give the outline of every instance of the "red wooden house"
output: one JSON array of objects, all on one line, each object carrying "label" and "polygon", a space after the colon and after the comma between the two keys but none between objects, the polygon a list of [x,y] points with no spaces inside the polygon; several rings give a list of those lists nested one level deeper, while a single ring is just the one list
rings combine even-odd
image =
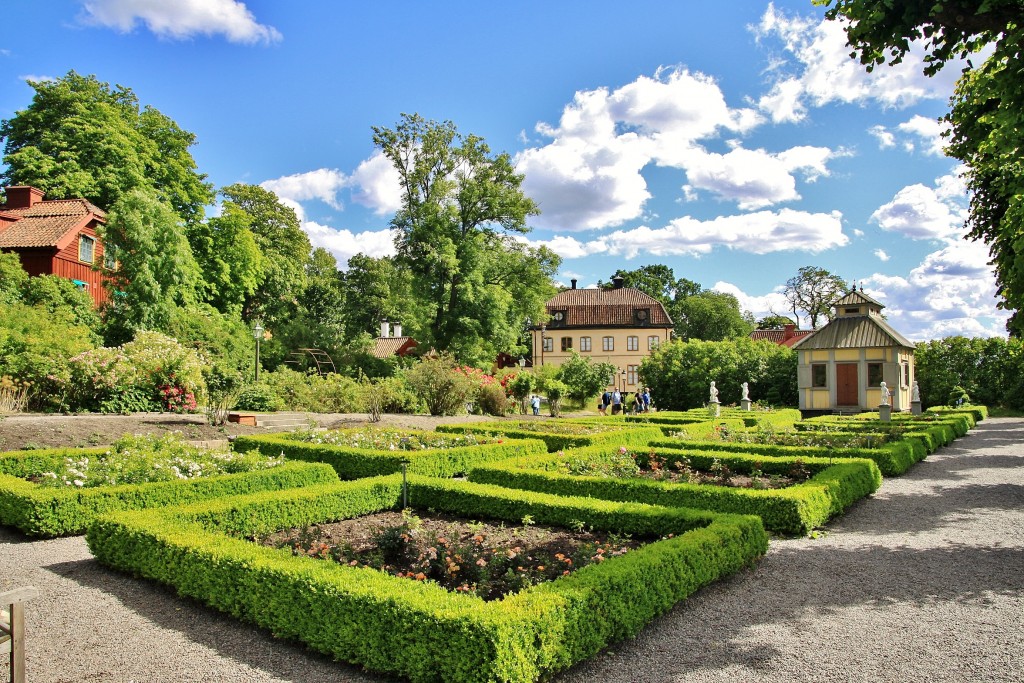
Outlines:
[{"label": "red wooden house", "polygon": [[85,199],[45,200],[42,191],[30,186],[13,186],[5,189],[6,203],[0,205],[0,250],[17,253],[26,272],[32,276],[50,274],[71,280],[89,293],[97,306],[107,299],[107,293],[102,284],[104,272],[114,265],[106,262],[103,245],[97,234],[97,227],[106,222],[106,213]]}]

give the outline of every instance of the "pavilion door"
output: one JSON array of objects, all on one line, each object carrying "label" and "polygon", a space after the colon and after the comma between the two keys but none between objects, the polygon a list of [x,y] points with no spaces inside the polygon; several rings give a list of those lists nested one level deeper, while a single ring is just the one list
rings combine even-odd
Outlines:
[{"label": "pavilion door", "polygon": [[836,402],[837,406],[855,406],[859,405],[858,378],[858,363],[838,363],[836,366]]}]

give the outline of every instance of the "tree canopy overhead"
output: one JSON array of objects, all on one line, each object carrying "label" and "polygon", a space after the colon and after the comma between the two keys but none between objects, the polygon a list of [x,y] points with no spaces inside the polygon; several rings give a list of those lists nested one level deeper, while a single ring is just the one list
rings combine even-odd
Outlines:
[{"label": "tree canopy overhead", "polygon": [[[926,52],[924,73],[932,76],[954,58],[969,59],[957,85],[946,121],[951,125],[947,154],[966,163],[965,179],[971,195],[967,224],[969,238],[987,242],[995,269],[1001,307],[1015,312],[1008,325],[1011,334],[1024,335],[1024,319],[1019,312],[1024,308],[1024,165],[1021,160],[1021,139],[1024,132],[1024,20],[1024,11],[1019,0],[959,0],[939,2],[932,0],[814,0],[827,8],[826,17],[846,20],[846,34],[853,53],[870,70],[879,64],[900,62],[915,39],[923,42]],[[985,47],[992,52],[979,66],[970,58]]]},{"label": "tree canopy overhead", "polygon": [[204,174],[199,174],[189,149],[195,142],[195,136],[179,127],[175,122],[150,106],[141,108],[132,89],[100,82],[95,76],[83,76],[70,70],[64,77],[51,81],[28,81],[35,92],[31,105],[0,124],[0,135],[4,140],[4,163],[8,166],[0,175],[0,183],[7,185],[32,185],[44,191],[49,198],[85,198],[108,211],[122,196],[135,189],[150,189],[161,200],[168,203],[185,222],[191,224],[201,220],[204,207],[213,200],[213,191]]},{"label": "tree canopy overhead", "polygon": [[535,250],[507,238],[511,235],[528,233],[527,217],[539,213],[536,204],[521,191],[522,175],[516,173],[508,153],[494,155],[479,136],[460,134],[453,123],[429,121],[415,114],[404,114],[396,128],[374,127],[373,141],[399,172],[403,196],[402,206],[390,223],[396,234],[397,263],[411,272],[414,294],[423,302],[427,316],[419,331],[424,341],[440,350],[452,350],[464,361],[481,362],[518,344],[523,318],[540,318],[544,301],[555,291],[549,280],[559,263],[558,257],[548,250]]}]

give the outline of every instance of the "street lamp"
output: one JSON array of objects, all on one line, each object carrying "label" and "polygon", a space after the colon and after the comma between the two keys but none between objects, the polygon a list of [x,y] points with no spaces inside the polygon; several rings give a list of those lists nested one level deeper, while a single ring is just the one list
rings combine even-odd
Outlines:
[{"label": "street lamp", "polygon": [[545,340],[546,324],[541,324],[541,334],[540,338],[541,344],[541,366],[545,365],[544,364],[544,360]]},{"label": "street lamp", "polygon": [[256,343],[255,350],[255,383],[258,385],[260,364],[260,343],[264,330],[264,329],[260,324],[258,320],[254,325],[253,330],[253,335]]},{"label": "street lamp", "polygon": [[524,370],[526,363],[526,358],[521,356],[519,360],[518,359],[518,364],[520,368],[521,371]]},{"label": "street lamp", "polygon": [[621,372],[622,387],[621,391],[624,393],[626,389],[626,374],[627,374],[625,369],[622,369]]}]

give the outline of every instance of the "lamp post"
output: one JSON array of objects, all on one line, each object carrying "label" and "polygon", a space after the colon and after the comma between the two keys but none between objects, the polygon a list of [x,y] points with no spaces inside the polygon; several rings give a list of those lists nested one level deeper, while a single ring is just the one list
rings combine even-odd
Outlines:
[{"label": "lamp post", "polygon": [[622,368],[621,373],[621,382],[622,390],[621,388],[622,393],[625,393],[626,387],[626,370]]},{"label": "lamp post", "polygon": [[525,357],[520,357],[519,361],[518,359],[518,364],[521,371],[525,370],[526,361]]},{"label": "lamp post", "polygon": [[258,321],[254,323],[253,334],[255,341],[255,383],[258,385],[260,364],[260,343],[264,330]]},{"label": "lamp post", "polygon": [[541,324],[541,335],[540,339],[541,343],[541,366],[545,365],[544,364],[544,358],[545,342],[546,324]]}]

